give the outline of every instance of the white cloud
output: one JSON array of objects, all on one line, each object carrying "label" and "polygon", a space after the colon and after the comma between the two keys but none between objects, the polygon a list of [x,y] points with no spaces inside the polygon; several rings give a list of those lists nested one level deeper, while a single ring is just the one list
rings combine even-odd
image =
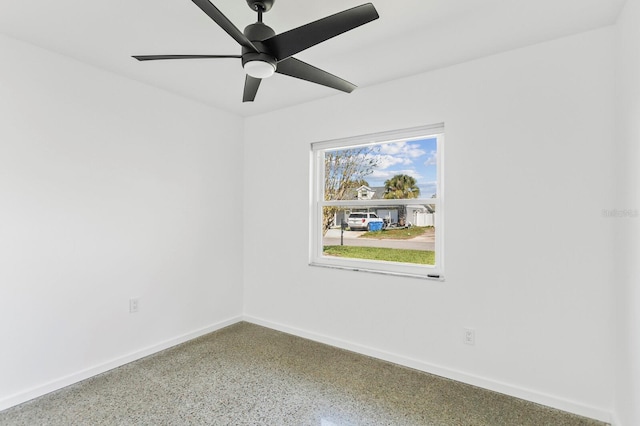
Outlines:
[{"label": "white cloud", "polygon": [[381,145],[380,150],[381,154],[391,155],[397,157],[409,159],[413,158],[417,158],[427,153],[421,148],[420,144],[406,142],[402,142],[392,143]]},{"label": "white cloud", "polygon": [[424,165],[428,166],[437,164],[437,151],[433,150],[430,153],[429,151],[429,156],[425,162],[424,161]]},{"label": "white cloud", "polygon": [[408,165],[412,164],[412,161],[408,159],[400,157],[396,157],[391,155],[378,155],[376,157],[377,167],[384,170],[397,165]]},{"label": "white cloud", "polygon": [[[381,171],[400,165],[406,166],[410,166],[414,164],[414,160],[426,154],[419,144],[407,142],[403,142],[391,143],[380,145],[379,150],[379,154],[375,155],[378,170]],[[400,174],[397,172],[393,174]]]}]

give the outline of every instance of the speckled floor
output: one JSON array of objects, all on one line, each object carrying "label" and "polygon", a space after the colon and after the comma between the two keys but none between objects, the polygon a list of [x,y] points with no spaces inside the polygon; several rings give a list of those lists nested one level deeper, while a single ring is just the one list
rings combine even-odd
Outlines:
[{"label": "speckled floor", "polygon": [[363,356],[247,323],[239,323],[234,325],[4,411],[0,413],[0,425],[304,425],[327,426],[360,425],[603,425],[598,422]]}]

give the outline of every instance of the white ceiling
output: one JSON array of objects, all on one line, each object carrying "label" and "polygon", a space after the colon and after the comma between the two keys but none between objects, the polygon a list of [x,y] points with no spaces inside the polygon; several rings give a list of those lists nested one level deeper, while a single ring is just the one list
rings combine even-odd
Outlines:
[{"label": "white ceiling", "polygon": [[[240,46],[190,0],[1,0],[0,5],[0,33],[19,39],[113,72],[243,116],[248,116],[329,96],[351,96],[341,92],[278,74],[263,82],[254,103],[241,103],[244,77],[239,59],[220,59],[137,62],[130,55],[161,54],[240,54]],[[300,53],[296,57],[363,87],[496,53],[600,27],[614,23],[626,0],[371,0],[380,15],[379,19]],[[276,0],[271,11],[264,15],[264,22],[279,33],[361,4],[369,0]],[[257,19],[244,0],[211,0],[240,30]]]}]

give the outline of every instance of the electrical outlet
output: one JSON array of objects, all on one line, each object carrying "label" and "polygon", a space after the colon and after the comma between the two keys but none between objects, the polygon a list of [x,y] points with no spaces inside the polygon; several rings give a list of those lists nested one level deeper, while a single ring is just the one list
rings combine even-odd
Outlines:
[{"label": "electrical outlet", "polygon": [[129,312],[132,313],[137,313],[139,310],[139,299],[137,298],[131,298],[130,301],[129,308]]},{"label": "electrical outlet", "polygon": [[463,339],[464,343],[468,345],[475,345],[475,329],[465,328],[464,330]]}]

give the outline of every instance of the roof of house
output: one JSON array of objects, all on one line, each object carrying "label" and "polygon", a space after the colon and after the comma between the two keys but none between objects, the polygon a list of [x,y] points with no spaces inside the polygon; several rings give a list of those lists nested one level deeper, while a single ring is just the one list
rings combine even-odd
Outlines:
[{"label": "roof of house", "polygon": [[[345,199],[350,200],[355,200],[359,199],[358,195],[361,191],[366,190],[370,192],[374,192],[373,197],[372,195],[371,200],[384,199],[384,195],[386,191],[386,187],[371,187],[363,185],[350,191],[348,195]],[[428,212],[432,213],[436,210],[433,205],[419,205],[420,207],[424,207]],[[417,207],[416,205],[412,207]]]},{"label": "roof of house", "polygon": [[358,195],[363,189],[374,193],[371,199],[384,199],[385,187],[371,187],[363,185],[349,192],[348,197],[345,199],[351,200],[355,200],[359,199]]}]

